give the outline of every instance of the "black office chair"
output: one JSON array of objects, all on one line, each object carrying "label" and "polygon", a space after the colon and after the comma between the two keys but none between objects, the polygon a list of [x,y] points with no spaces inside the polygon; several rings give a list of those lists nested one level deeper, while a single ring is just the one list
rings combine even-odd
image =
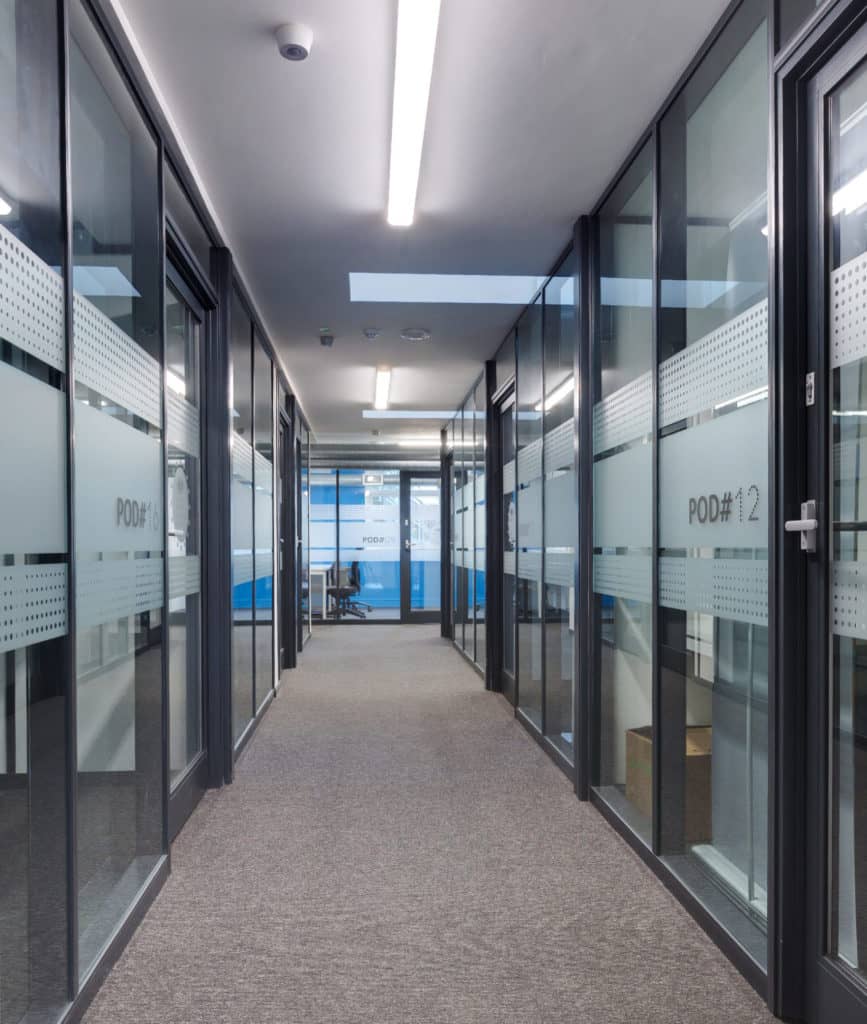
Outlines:
[{"label": "black office chair", "polygon": [[361,579],[359,561],[352,561],[348,567],[342,566],[336,568],[336,580],[334,580],[335,570],[333,565],[330,575],[334,581],[327,588],[328,596],[336,602],[339,613],[350,615],[363,619],[367,617],[366,612],[373,610],[371,606],[356,599],[361,589]]}]

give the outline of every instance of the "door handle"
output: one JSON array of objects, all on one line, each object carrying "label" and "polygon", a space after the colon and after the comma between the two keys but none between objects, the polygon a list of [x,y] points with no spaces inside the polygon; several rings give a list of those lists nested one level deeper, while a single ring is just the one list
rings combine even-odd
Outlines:
[{"label": "door handle", "polygon": [[816,500],[809,500],[801,504],[801,518],[785,521],[784,528],[786,532],[795,532],[800,533],[800,544],[801,550],[807,553],[816,553],[816,541],[818,525],[816,504]]},{"label": "door handle", "polygon": [[411,542],[408,538],[404,540],[404,546],[407,551],[411,550]]}]

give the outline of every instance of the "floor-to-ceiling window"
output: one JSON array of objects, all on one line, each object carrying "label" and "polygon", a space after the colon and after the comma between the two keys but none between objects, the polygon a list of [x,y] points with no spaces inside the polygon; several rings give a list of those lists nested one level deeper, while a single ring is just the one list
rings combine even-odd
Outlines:
[{"label": "floor-to-ceiling window", "polygon": [[542,729],[543,651],[542,620],[543,470],[542,403],[543,399],[542,334],[542,301],[538,297],[517,324],[517,447],[516,470],[517,492],[517,595],[516,599],[518,708],[537,729]]},{"label": "floor-to-ceiling window", "polygon": [[163,391],[163,320],[158,148],[154,138],[82,4],[71,4],[70,80],[71,94],[70,160],[74,227],[75,493],[77,693],[77,858],[79,974],[87,974],[163,853],[162,658],[164,612]]},{"label": "floor-to-ceiling window", "polygon": [[[699,898],[727,924],[757,961],[764,965],[767,900],[768,668],[768,250],[767,246],[768,48],[765,3],[744,2],[660,124],[660,291],[658,372],[659,488],[659,659],[660,717],[656,732],[662,751],[659,785],[659,845],[667,861]],[[729,913],[729,902],[743,911],[742,921]]]},{"label": "floor-to-ceiling window", "polygon": [[67,535],[67,371],[63,275],[65,263],[61,209],[61,175],[57,5],[53,0],[0,0],[0,125],[4,142],[0,159],[0,351],[0,480],[4,481],[0,531],[0,822],[0,1021],[56,1019],[67,997],[67,759],[66,724],[70,682],[67,633],[68,544]]},{"label": "floor-to-ceiling window", "polygon": [[548,283],[544,292],[544,398],[542,402],[544,433],[543,455],[544,483],[544,570],[543,602],[545,655],[544,719],[546,736],[570,760],[573,756],[574,647],[575,639],[575,556],[577,544],[577,511],[575,497],[575,351],[577,335],[575,296],[575,259],[571,254]]},{"label": "floor-to-ceiling window", "polygon": [[592,395],[593,518],[592,627],[594,631],[593,702],[594,761],[590,777],[602,796],[648,844],[651,840],[653,719],[652,714],[652,515],[653,207],[652,147],[648,142],[628,167],[598,217],[598,313],[593,364]]}]

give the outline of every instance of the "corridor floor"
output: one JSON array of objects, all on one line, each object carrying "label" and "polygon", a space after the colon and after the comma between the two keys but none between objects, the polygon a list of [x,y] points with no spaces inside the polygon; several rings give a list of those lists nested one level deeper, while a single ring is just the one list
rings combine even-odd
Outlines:
[{"label": "corridor floor", "polygon": [[238,764],[235,784],[207,795],[175,844],[170,878],[84,1019],[89,1024],[558,1024],[674,1024],[745,1024],[772,1021],[759,997],[596,811],[577,801],[567,780],[518,724],[503,698],[484,692],[480,679],[433,626],[343,626],[318,629]]}]

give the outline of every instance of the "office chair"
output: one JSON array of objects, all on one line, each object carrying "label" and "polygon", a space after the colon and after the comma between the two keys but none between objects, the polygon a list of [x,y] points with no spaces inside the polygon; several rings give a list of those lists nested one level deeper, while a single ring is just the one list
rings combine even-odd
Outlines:
[{"label": "office chair", "polygon": [[[356,600],[356,596],[360,593],[361,585],[359,562],[354,560],[348,567],[344,566],[336,567],[336,581],[328,586],[327,591],[329,597],[335,600],[339,612],[361,618],[366,618],[366,611],[372,611],[372,606]],[[331,575],[333,580],[335,567],[332,566]]]}]

